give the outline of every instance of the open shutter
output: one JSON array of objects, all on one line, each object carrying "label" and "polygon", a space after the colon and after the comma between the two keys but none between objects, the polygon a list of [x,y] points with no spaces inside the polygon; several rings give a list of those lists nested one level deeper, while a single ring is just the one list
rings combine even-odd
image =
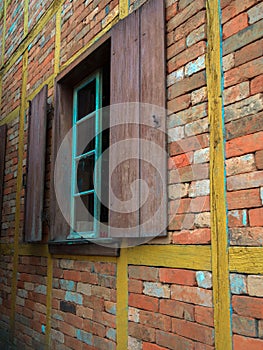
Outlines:
[{"label": "open shutter", "polygon": [[[134,12],[123,21],[119,22],[112,30],[112,39],[111,43],[112,47],[111,64],[111,105],[118,104],[115,106],[111,106],[110,121],[110,137],[109,186],[109,203],[110,211],[109,215],[110,237],[133,237],[139,235],[138,229],[139,225],[139,210],[133,207],[132,203],[136,203],[139,199],[139,184],[137,180],[139,179],[139,113],[138,106],[131,107],[127,102],[139,102],[139,12]],[[131,124],[132,121],[137,124]]]},{"label": "open shutter", "polygon": [[[70,139],[67,145],[64,144],[64,150],[60,159],[61,166],[55,167],[58,152],[62,143],[72,126],[72,88],[67,88],[65,85],[62,90],[61,84],[56,83],[55,100],[55,114],[52,129],[52,153],[51,188],[50,211],[50,228],[51,240],[65,240],[70,231],[69,225],[68,223],[70,219],[71,187],[70,181],[71,177],[71,146]],[[63,204],[63,210],[60,209],[61,203]],[[65,153],[65,147],[69,151]],[[63,215],[63,213],[67,217],[67,221]]]},{"label": "open shutter", "polygon": [[29,120],[29,128],[28,133],[29,137],[28,146],[27,171],[26,192],[25,227],[25,240],[28,242],[32,242],[41,241],[42,237],[42,222],[43,204],[44,192],[45,170],[46,140],[47,110],[47,94],[48,88],[46,84],[43,88],[35,97],[31,102]]},{"label": "open shutter", "polygon": [[1,126],[0,127],[0,231],[1,233],[2,213],[3,193],[4,174],[5,164],[5,159],[6,139],[6,131],[7,129],[6,124]]},{"label": "open shutter", "polygon": [[[165,48],[165,31],[164,2],[159,0],[151,0],[112,29],[111,79],[110,152],[110,189],[109,202],[110,210],[109,215],[110,233],[111,237],[139,237],[164,235],[166,230],[167,214],[166,210],[167,200],[166,196],[167,186],[166,174],[167,160],[165,149]],[[143,102],[140,106],[136,104],[124,104],[128,102]],[[111,106],[117,103],[125,103],[121,106]],[[120,143],[118,147],[113,147],[116,142]],[[146,182],[148,189],[144,190]],[[140,184],[139,179],[144,180]]]},{"label": "open shutter", "polygon": [[165,66],[165,14],[164,1],[157,0],[153,0],[148,2],[141,7],[140,18],[140,44],[141,48],[140,53],[141,60],[140,65],[141,76],[140,99],[142,106],[140,116],[140,155],[141,159],[140,166],[140,173],[141,179],[147,183],[148,189],[147,200],[143,195],[142,190],[140,198],[141,202],[140,209],[140,236],[143,237],[147,236],[166,235],[167,213],[166,209],[167,203],[167,174],[166,138],[165,134],[166,126],[166,113],[165,115],[166,101]]}]

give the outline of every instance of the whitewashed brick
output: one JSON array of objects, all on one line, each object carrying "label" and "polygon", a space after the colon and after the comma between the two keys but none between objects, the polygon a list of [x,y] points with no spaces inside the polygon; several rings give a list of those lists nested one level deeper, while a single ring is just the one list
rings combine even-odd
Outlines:
[{"label": "whitewashed brick", "polygon": [[183,184],[181,184],[169,185],[168,190],[168,197],[171,199],[176,199],[186,197],[188,193],[189,188],[189,184],[187,183]]},{"label": "whitewashed brick", "polygon": [[201,149],[194,152],[194,163],[197,164],[205,163],[209,161],[210,157],[210,149],[209,147],[207,148]]},{"label": "whitewashed brick", "polygon": [[197,90],[194,90],[191,94],[191,99],[192,105],[194,105],[203,102],[207,100],[207,87],[203,87]]},{"label": "whitewashed brick", "polygon": [[227,176],[229,176],[252,171],[255,171],[256,169],[255,159],[253,154],[247,154],[243,156],[231,158],[226,160],[226,172]]},{"label": "whitewashed brick", "polygon": [[191,183],[189,190],[189,197],[193,197],[204,196],[208,195],[210,192],[210,181],[206,179],[207,180],[202,180],[194,182]]},{"label": "whitewashed brick", "polygon": [[169,130],[168,133],[169,137],[169,141],[172,142],[180,140],[184,138],[184,127],[180,126]]},{"label": "whitewashed brick", "polygon": [[210,216],[211,218],[210,212],[204,212],[202,213],[196,214],[195,217],[194,223],[197,228],[210,227]]},{"label": "whitewashed brick", "polygon": [[253,275],[249,275],[247,279],[248,290],[248,294],[252,296],[263,297],[263,276]]},{"label": "whitewashed brick", "polygon": [[249,10],[248,9],[249,24],[252,24],[262,19],[263,17],[263,4],[261,1],[259,4],[253,7]]}]

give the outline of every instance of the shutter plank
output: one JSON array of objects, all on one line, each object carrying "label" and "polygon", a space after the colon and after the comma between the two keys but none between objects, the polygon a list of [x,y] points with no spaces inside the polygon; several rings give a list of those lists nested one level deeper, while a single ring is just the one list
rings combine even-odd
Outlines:
[{"label": "shutter plank", "polygon": [[[130,106],[132,105],[111,106],[115,104],[130,102],[139,102],[139,12],[134,12],[123,21],[119,22],[112,30],[112,39],[111,43],[112,47],[111,62],[111,102],[110,125],[110,156],[109,169],[111,174],[110,179],[109,205],[110,209],[109,215],[110,233],[111,237],[139,237],[139,211],[136,204],[139,200],[139,184],[137,180],[139,179],[139,112],[138,105]],[[127,140],[115,148],[114,143],[123,141]],[[136,205],[132,208],[131,201]],[[132,143],[127,141],[133,139]],[[131,124],[131,121],[138,124]],[[122,159],[127,159],[123,163]]]},{"label": "shutter plank", "polygon": [[43,204],[44,192],[45,170],[46,139],[47,113],[47,96],[48,88],[46,84],[43,89],[35,96],[31,103],[31,112],[29,118],[29,126],[28,161],[27,176],[26,199],[25,230],[25,240],[30,242],[40,241],[42,238],[42,222]]},{"label": "shutter plank", "polygon": [[2,217],[2,213],[3,195],[4,175],[5,165],[5,159],[6,141],[7,127],[5,123],[4,125],[0,126],[0,233],[1,231]]},{"label": "shutter plank", "polygon": [[[55,98],[55,114],[52,129],[52,157],[51,162],[52,166],[51,173],[51,188],[50,211],[50,238],[52,241],[63,240],[67,237],[70,232],[70,228],[61,211],[56,195],[54,183],[55,165],[58,152],[62,142],[72,126],[72,88],[68,88],[57,83],[56,85]],[[63,193],[64,199],[63,208],[63,212],[69,220],[70,218],[71,192],[71,185],[70,181],[71,177],[71,166],[72,146],[69,139],[69,144],[67,145],[68,151],[68,155],[64,154],[63,161],[62,160],[63,165],[61,168],[57,168],[56,179],[56,188],[58,188],[60,194]]]},{"label": "shutter plank", "polygon": [[[167,203],[167,178],[166,169],[167,167],[165,125],[166,90],[165,81],[165,21],[164,2],[159,0],[152,0],[143,5],[140,10],[140,23],[141,63],[140,67],[141,71],[141,81],[140,98],[142,103],[151,104],[148,106],[143,105],[140,114],[141,121],[140,132],[141,138],[140,142],[141,170],[141,179],[147,183],[149,192],[145,203],[144,195],[141,191],[141,206],[140,215],[141,231],[140,233],[141,237],[149,236],[164,235],[166,234],[167,218],[167,213],[166,209]],[[146,141],[154,142],[153,146]]]}]

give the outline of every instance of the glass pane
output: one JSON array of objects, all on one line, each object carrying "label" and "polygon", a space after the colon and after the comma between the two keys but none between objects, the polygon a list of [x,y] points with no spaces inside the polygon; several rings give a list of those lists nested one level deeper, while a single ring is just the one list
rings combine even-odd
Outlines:
[{"label": "glass pane", "polygon": [[96,107],[96,81],[94,80],[88,84],[84,87],[78,91],[78,109],[77,120],[81,120],[80,119],[94,111]]},{"label": "glass pane", "polygon": [[90,232],[94,230],[93,223],[94,225],[94,197],[93,193],[88,195],[81,196],[75,198],[75,221],[74,230],[77,232]]},{"label": "glass pane", "polygon": [[94,115],[77,125],[77,133],[76,138],[77,136],[77,155],[83,154],[95,149],[95,137],[94,139],[95,131],[95,115]]},{"label": "glass pane", "polygon": [[78,193],[91,190],[94,188],[93,180],[94,168],[95,161],[94,159],[94,155],[93,155],[80,159],[77,163],[77,187],[76,192]]}]

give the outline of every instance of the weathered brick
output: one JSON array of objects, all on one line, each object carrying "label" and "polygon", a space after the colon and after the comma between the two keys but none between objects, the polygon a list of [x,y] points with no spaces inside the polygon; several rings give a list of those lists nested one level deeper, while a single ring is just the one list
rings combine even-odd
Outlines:
[{"label": "weathered brick", "polygon": [[185,135],[187,136],[191,136],[206,133],[204,132],[208,132],[209,128],[209,120],[208,118],[204,118],[193,122],[186,125],[185,126]]},{"label": "weathered brick", "polygon": [[241,210],[233,210],[228,212],[228,226],[231,227],[243,227],[248,225],[248,217],[247,210],[245,209]]},{"label": "weathered brick", "polygon": [[254,318],[262,319],[263,317],[263,299],[261,298],[252,297],[244,296],[233,296],[232,299],[233,311],[239,315]]},{"label": "weathered brick", "polygon": [[205,196],[209,194],[210,192],[210,181],[207,179],[203,180],[197,181],[191,183],[189,190],[189,197],[194,197]]},{"label": "weathered brick", "polygon": [[[207,179],[209,170],[208,168],[208,164],[191,164],[193,165],[186,166],[179,168],[176,170],[171,170],[169,173],[169,183],[183,183],[190,182],[196,180],[198,180]],[[185,191],[187,195],[187,193],[189,185],[188,184],[184,184],[185,188],[184,192],[182,187],[182,193],[181,197],[184,197]]]},{"label": "weathered brick", "polygon": [[203,212],[195,215],[194,224],[196,228],[210,227],[211,222],[210,213],[211,212]]},{"label": "weathered brick", "polygon": [[138,339],[139,339],[150,342],[154,342],[155,340],[155,329],[132,322],[129,322],[128,329],[129,335]]},{"label": "weathered brick", "polygon": [[180,141],[178,140],[184,139],[185,134],[184,131],[184,127],[180,126],[178,127],[176,127],[168,130],[169,140],[169,142]]},{"label": "weathered brick", "polygon": [[222,23],[224,23],[228,21],[232,18],[237,16],[240,13],[246,10],[251,7],[256,3],[259,1],[257,0],[243,0],[242,2],[238,1],[228,0],[223,0],[221,1],[222,15]]},{"label": "weathered brick", "polygon": [[185,95],[183,95],[176,98],[175,98],[167,103],[167,108],[169,112],[167,113],[171,113],[171,112],[175,113],[186,109],[190,106],[191,100],[191,95],[189,94]]},{"label": "weathered brick", "polygon": [[244,82],[237,85],[231,87],[225,90],[224,91],[224,104],[227,105],[246,98],[250,95],[249,82]]},{"label": "weathered brick", "polygon": [[146,295],[159,298],[170,298],[170,289],[169,285],[161,284],[162,283],[148,282],[144,282],[143,285],[144,286],[143,293]]},{"label": "weathered brick", "polygon": [[249,24],[252,24],[262,19],[263,8],[263,4],[262,2],[260,3],[248,10]]},{"label": "weathered brick", "polygon": [[262,92],[263,90],[263,75],[259,75],[261,76],[258,76],[251,80],[251,86],[250,84],[251,94],[257,94],[258,92]]},{"label": "weathered brick", "polygon": [[261,38],[262,34],[263,24],[263,20],[260,21],[252,25],[245,28],[239,32],[224,40],[223,45],[223,55],[226,55],[233,52]]},{"label": "weathered brick", "polygon": [[242,350],[248,350],[246,349],[253,350],[261,350],[263,346],[263,340],[250,338],[245,337],[237,335],[234,335],[233,338],[233,344],[235,349]]},{"label": "weathered brick", "polygon": [[185,94],[203,86],[205,86],[206,82],[205,73],[202,71],[195,74],[180,81],[176,84],[168,88],[168,98],[171,99]]},{"label": "weathered brick", "polygon": [[[177,230],[177,231],[185,229],[193,229],[194,227],[194,223],[195,215],[186,213],[187,214],[176,214],[169,220],[169,224],[168,229],[171,230]],[[187,235],[185,231],[183,231],[185,235],[186,237]],[[177,234],[173,234],[177,237],[178,238]]]},{"label": "weathered brick", "polygon": [[171,298],[175,300],[181,301],[203,306],[212,307],[212,291],[210,290],[202,289],[197,287],[185,286],[176,285],[172,285],[171,288]]},{"label": "weathered brick", "polygon": [[223,26],[223,38],[225,39],[237,33],[248,26],[248,16],[246,13],[242,13],[229,21],[225,24]]},{"label": "weathered brick", "polygon": [[[186,47],[185,38],[184,38],[174,43],[174,39],[173,42],[173,44],[167,48],[167,58],[168,60],[184,50]],[[173,36],[173,33],[172,34]]]},{"label": "weathered brick", "polygon": [[263,169],[263,150],[259,151],[257,151],[255,155],[256,165],[258,169]]},{"label": "weathered brick", "polygon": [[[133,337],[129,336],[128,337],[128,350],[142,350],[142,341]],[[145,342],[144,344],[146,344]],[[150,342],[149,344],[151,344]]]},{"label": "weathered brick", "polygon": [[250,227],[243,228],[239,227],[241,228],[231,228],[229,229],[230,239],[230,243],[231,245],[256,246],[263,246],[263,228],[261,227],[256,227],[248,228]]},{"label": "weathered brick", "polygon": [[249,210],[249,220],[250,226],[263,226],[263,208],[255,208],[257,209],[253,209]]},{"label": "weathered brick", "polygon": [[244,174],[240,174],[228,177],[227,182],[227,189],[230,191],[238,190],[242,189],[253,188],[263,186],[263,171],[255,171],[257,172],[253,172]]},{"label": "weathered brick", "polygon": [[167,299],[161,299],[160,302],[160,313],[174,317],[185,319],[190,321],[194,321],[195,320],[194,311],[194,306],[190,304],[179,301]]},{"label": "weathered brick", "polygon": [[171,115],[168,119],[168,128],[172,128],[176,126],[179,126],[184,125],[207,116],[207,103],[202,103],[202,104],[191,107],[189,109],[181,111],[178,113]]},{"label": "weathered brick", "polygon": [[207,147],[209,143],[208,136],[207,134],[201,134],[203,135],[198,135],[194,137],[190,137],[180,141],[174,142],[169,145],[169,151],[171,156],[176,155],[178,155],[187,152],[198,150]]},{"label": "weathered brick", "polygon": [[214,332],[212,328],[200,324],[174,318],[172,321],[172,329],[175,333],[187,338],[204,343],[210,345],[214,345]]},{"label": "weathered brick", "polygon": [[212,287],[212,276],[211,272],[207,271],[197,271],[196,274],[196,279],[198,287],[207,289],[211,289]]},{"label": "weathered brick", "polygon": [[228,140],[242,136],[245,134],[252,134],[257,132],[263,130],[263,112],[261,112],[256,115],[251,115],[238,120],[233,121],[230,123],[226,124],[226,139]]},{"label": "weathered brick", "polygon": [[263,276],[251,275],[249,275],[247,279],[248,289],[248,294],[252,296],[254,296],[263,297]]},{"label": "weathered brick", "polygon": [[137,309],[138,308],[129,307],[128,312],[128,320],[133,322],[138,323],[140,319],[140,314],[141,310]]},{"label": "weathered brick", "polygon": [[214,313],[212,308],[200,306],[195,306],[195,321],[198,323],[213,327],[214,323]]},{"label": "weathered brick", "polygon": [[200,70],[205,69],[205,55],[201,55],[203,56],[200,56],[196,59],[195,60],[188,63],[185,67],[185,76],[188,77],[196,73],[197,72],[202,71]]},{"label": "weathered brick", "polygon": [[163,346],[173,350],[183,350],[181,349],[188,350],[194,350],[194,342],[185,338],[180,336],[173,333],[169,333],[157,330],[156,335],[156,343]]},{"label": "weathered brick", "polygon": [[181,230],[183,231],[178,232],[174,232],[172,238],[172,242],[175,244],[206,244],[210,243],[211,239],[211,233],[210,229],[206,228],[201,228],[203,229],[198,229],[191,231]]},{"label": "weathered brick", "polygon": [[229,54],[228,55],[223,57],[223,70],[224,72],[229,70],[233,68],[235,65],[235,57],[233,53]]},{"label": "weathered brick", "polygon": [[193,212],[194,213],[199,213],[204,211],[208,211],[210,207],[209,198],[209,196],[203,196],[205,197],[189,198],[182,198],[179,200],[170,201],[169,204],[169,214]]},{"label": "weathered brick", "polygon": [[[142,350],[166,350],[166,348],[162,347],[152,343],[145,343],[144,341],[143,345]],[[134,348],[131,348],[131,350],[134,350]]]},{"label": "weathered brick", "polygon": [[129,272],[129,278],[138,279],[136,280],[154,281],[158,281],[159,272],[158,268],[154,268],[146,266],[129,266],[128,270]]},{"label": "weathered brick", "polygon": [[250,44],[239,50],[235,53],[235,59],[234,59],[236,67],[241,65],[252,60],[261,56],[262,56],[263,52],[263,47],[262,49],[263,42],[262,38],[261,40],[259,40]]},{"label": "weathered brick", "polygon": [[141,294],[143,289],[143,285],[142,281],[131,279],[129,279],[128,284],[128,286],[129,292]]},{"label": "weathered brick", "polygon": [[187,47],[189,47],[198,42],[202,40],[206,39],[206,27],[204,24],[202,25],[196,29],[191,31],[187,37],[186,39],[186,43]]},{"label": "weathered brick", "polygon": [[259,320],[258,323],[258,330],[259,338],[262,338],[263,340],[263,320]]},{"label": "weathered brick", "polygon": [[179,69],[175,71],[174,71],[167,75],[167,85],[168,87],[183,79],[184,79],[184,67],[183,67]]},{"label": "weathered brick", "polygon": [[257,328],[256,320],[252,318],[244,317],[239,315],[233,314],[232,319],[232,325],[233,333],[240,334],[238,335],[243,335],[249,337],[256,337],[257,335],[257,331],[256,326]]},{"label": "weathered brick", "polygon": [[226,160],[226,172],[227,176],[238,175],[236,174],[252,172],[256,170],[255,158],[253,154],[246,154],[246,155],[238,157],[231,158]]},{"label": "weathered brick", "polygon": [[231,273],[230,276],[230,283],[231,293],[234,294],[247,294],[247,287],[246,276],[244,275],[233,273]]},{"label": "weathered brick", "polygon": [[[261,57],[251,61],[250,61],[238,67],[232,69],[226,72],[225,73],[225,78],[224,83],[225,81],[225,88],[229,87],[255,77],[263,73],[263,58]],[[197,87],[198,82],[197,81],[192,84]]]},{"label": "weathered brick", "polygon": [[207,101],[207,87],[202,87],[204,88],[201,88],[192,92],[191,95],[191,101],[192,105],[199,104],[199,103]]},{"label": "weathered brick", "polygon": [[168,169],[170,170],[175,169],[189,165],[192,163],[193,155],[193,153],[191,152],[188,153],[172,157],[169,158],[168,163]]},{"label": "weathered brick", "polygon": [[149,326],[150,327],[157,329],[160,329],[166,331],[171,331],[171,326],[172,322],[171,321],[171,317],[164,315],[153,313],[154,312],[144,311],[142,310],[140,313],[140,324]]}]

